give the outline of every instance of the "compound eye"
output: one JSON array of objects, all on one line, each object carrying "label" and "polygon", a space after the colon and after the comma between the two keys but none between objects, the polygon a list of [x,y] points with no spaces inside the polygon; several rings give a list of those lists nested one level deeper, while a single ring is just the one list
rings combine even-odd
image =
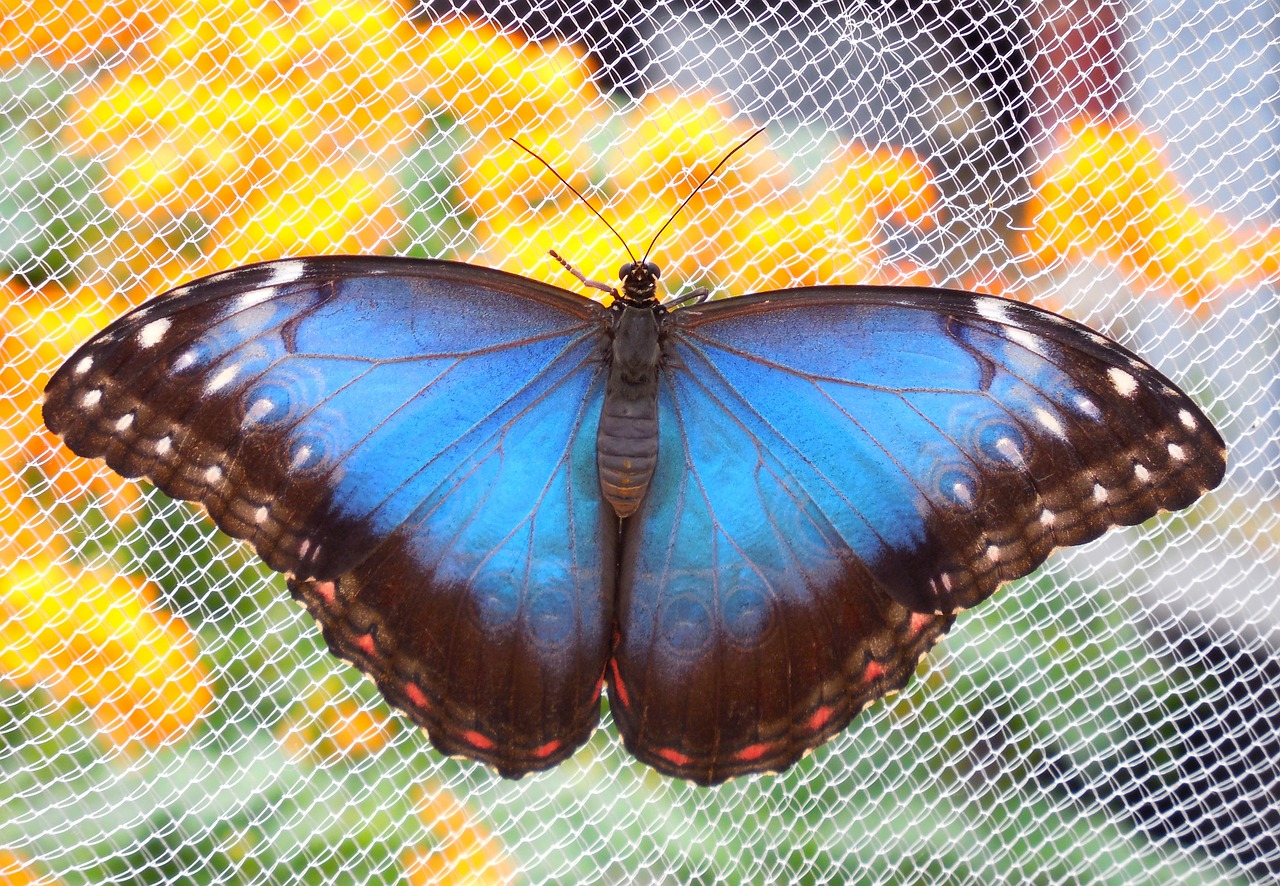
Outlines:
[{"label": "compound eye", "polygon": [[655,280],[660,278],[661,274],[661,269],[655,262],[645,262],[644,267]]},{"label": "compound eye", "polygon": [[626,280],[634,268],[634,262],[625,262],[620,268],[618,275],[621,280]]}]

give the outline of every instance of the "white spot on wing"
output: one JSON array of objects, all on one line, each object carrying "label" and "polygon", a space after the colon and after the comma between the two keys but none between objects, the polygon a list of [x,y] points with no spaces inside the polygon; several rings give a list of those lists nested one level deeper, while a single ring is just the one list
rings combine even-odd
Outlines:
[{"label": "white spot on wing", "polygon": [[131,412],[123,415],[115,422],[115,430],[122,432],[126,430],[132,425],[134,418],[134,414]]},{"label": "white spot on wing", "polygon": [[305,444],[297,450],[291,463],[291,469],[297,469],[304,465],[309,460],[311,453],[311,447]]},{"label": "white spot on wing", "polygon": [[204,476],[206,482],[210,484],[216,484],[222,479],[223,473],[220,467],[213,465],[206,470]]},{"label": "white spot on wing", "polygon": [[990,321],[1005,324],[1016,324],[1015,320],[1010,317],[1007,304],[995,298],[979,298],[974,300],[975,307],[979,315]]},{"label": "white spot on wing", "polygon": [[1040,516],[1040,522],[1046,526],[1051,526],[1055,524],[1056,520],[1056,514],[1052,511],[1046,508],[1042,512]]},{"label": "white spot on wing", "polygon": [[1035,407],[1034,413],[1037,420],[1041,425],[1059,437],[1065,437],[1065,430],[1057,417],[1042,407]]},{"label": "white spot on wing", "polygon": [[257,423],[274,408],[274,403],[269,398],[263,397],[255,401],[250,407],[246,413],[244,420],[244,425],[249,426]]},{"label": "white spot on wing", "polygon": [[171,325],[170,318],[160,318],[149,323],[142,328],[138,336],[138,341],[141,347],[146,348],[152,347],[160,342]]},{"label": "white spot on wing", "polygon": [[256,524],[262,524],[266,522],[268,515],[268,509],[264,506],[260,506],[255,512],[254,519]]},{"label": "white spot on wing", "polygon": [[92,407],[96,405],[100,402],[102,395],[102,391],[95,388],[85,393],[82,399],[82,405],[86,407]]},{"label": "white spot on wing", "polygon": [[163,455],[167,454],[171,449],[172,441],[170,436],[165,436],[156,441],[155,450],[158,454]]},{"label": "white spot on wing", "polygon": [[74,369],[74,375],[82,375],[88,371],[93,365],[93,356],[84,356],[76,365]]},{"label": "white spot on wing", "polygon": [[239,370],[239,364],[233,364],[224,368],[211,379],[206,388],[206,393],[214,393],[229,384],[236,376]]},{"label": "white spot on wing", "polygon": [[996,449],[1002,457],[1009,461],[1020,465],[1023,461],[1022,454],[1012,439],[1008,437],[1001,437],[996,443]]},{"label": "white spot on wing", "polygon": [[179,356],[173,365],[173,371],[177,372],[181,372],[194,365],[196,361],[196,353],[192,350],[188,350]]},{"label": "white spot on wing", "polygon": [[1108,499],[1108,491],[1100,484],[1095,484],[1093,491],[1095,501],[1099,503],[1105,503]]},{"label": "white spot on wing", "polygon": [[1077,398],[1076,403],[1078,409],[1090,418],[1097,419],[1101,418],[1101,411],[1093,401],[1082,396]]},{"label": "white spot on wing", "polygon": [[967,484],[957,481],[953,486],[953,491],[955,499],[965,506],[972,504],[972,492]]},{"label": "white spot on wing", "polygon": [[1185,458],[1185,453],[1182,447],[1178,444],[1170,443],[1168,446],[1168,451],[1172,459],[1176,461],[1183,461]]},{"label": "white spot on wing", "polygon": [[1192,431],[1197,428],[1197,419],[1191,414],[1189,410],[1183,409],[1179,411],[1179,419],[1182,424],[1187,430]]},{"label": "white spot on wing", "polygon": [[996,546],[991,544],[984,553],[986,558],[993,562],[999,562],[1001,558],[1001,550]]},{"label": "white spot on wing", "polygon": [[1136,479],[1140,482],[1145,483],[1149,481],[1150,473],[1148,470],[1143,464],[1135,462],[1134,467],[1134,472]]},{"label": "white spot on wing", "polygon": [[1011,328],[1006,333],[1008,338],[1021,346],[1034,353],[1044,355],[1043,345],[1041,340],[1029,332],[1024,329],[1018,328]]},{"label": "white spot on wing", "polygon": [[233,310],[238,311],[242,311],[247,310],[272,298],[277,294],[276,287],[268,286],[245,293],[236,299],[233,306]]},{"label": "white spot on wing", "polygon": [[1137,391],[1138,386],[1137,382],[1132,375],[1116,367],[1113,367],[1108,370],[1108,375],[1117,392],[1126,397],[1130,397]]},{"label": "white spot on wing", "polygon": [[294,282],[302,276],[305,270],[305,264],[301,261],[292,260],[278,262],[272,266],[269,284],[273,286],[277,286]]}]

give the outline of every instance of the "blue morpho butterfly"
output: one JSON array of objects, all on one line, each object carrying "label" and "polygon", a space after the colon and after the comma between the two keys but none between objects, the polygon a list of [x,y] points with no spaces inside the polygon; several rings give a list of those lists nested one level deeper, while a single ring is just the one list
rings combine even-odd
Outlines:
[{"label": "blue morpho butterfly", "polygon": [[345,256],[265,262],[202,278],[134,309],[82,346],[47,384],[44,421],[79,456],[100,457],[125,477],[145,476],[172,497],[202,502],[222,530],[251,544],[316,618],[332,651],[371,675],[386,698],[426,729],[439,751],[482,760],[512,778],[560,763],[594,732],[604,683],[626,748],[661,772],[710,785],[746,773],[782,769],[844,728],[870,702],[906,685],[920,657],[947,632],[958,612],[1040,565],[1051,551],[1192,503],[1225,476],[1225,443],[1195,403],[1155,369],[1111,339],[1036,307],[973,293],[909,287],[829,286],[768,292],[716,302],[657,300],[658,269],[646,256],[623,265],[611,307],[554,286],[491,269],[447,261]]}]

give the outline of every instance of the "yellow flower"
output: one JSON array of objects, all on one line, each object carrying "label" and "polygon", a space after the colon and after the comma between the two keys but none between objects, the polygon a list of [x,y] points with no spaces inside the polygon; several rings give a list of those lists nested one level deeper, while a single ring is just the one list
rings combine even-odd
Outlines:
[{"label": "yellow flower", "polygon": [[299,5],[292,19],[292,28],[285,51],[291,63],[279,81],[270,84],[274,94],[282,98],[287,95],[307,110],[289,115],[312,131],[312,143],[324,160],[335,150],[350,150],[354,145],[377,155],[398,146],[415,133],[423,117],[419,81],[430,50],[430,41],[412,25],[403,7],[389,0],[320,0]]},{"label": "yellow flower", "polygon": [[538,129],[555,134],[567,133],[592,109],[602,108],[603,100],[591,79],[591,70],[584,53],[574,47],[552,42],[533,42],[499,32],[486,25],[453,18],[423,31],[423,63],[416,68],[415,93],[432,106],[445,109],[474,132],[495,132],[505,138]]},{"label": "yellow flower", "polygon": [[435,848],[406,851],[402,860],[409,883],[418,886],[442,884],[467,884],[471,886],[512,883],[517,875],[503,847],[449,790],[441,785],[420,789],[418,811],[419,818],[427,825],[436,841]]},{"label": "yellow flower", "polygon": [[598,299],[605,295],[581,286],[548,252],[553,249],[585,275],[611,286],[617,284],[616,271],[626,253],[613,235],[585,206],[575,202],[565,205],[553,204],[539,211],[531,210],[520,215],[493,212],[479,220],[473,232],[482,247],[478,258],[481,263],[573,290]]},{"label": "yellow flower", "polygon": [[716,277],[734,281],[734,290],[740,292],[824,284],[908,283],[929,285],[928,275],[913,266],[891,263],[880,247],[880,227],[886,220],[921,225],[929,225],[938,196],[926,167],[908,152],[846,145],[813,182],[803,189],[786,185],[745,207],[720,228],[716,253],[705,256]]},{"label": "yellow flower", "polygon": [[[641,104],[627,114],[623,132],[610,159],[610,177],[624,193],[664,194],[674,210],[724,157],[755,129],[735,118],[732,109],[702,95],[686,96],[667,89],[647,96]],[[768,146],[767,133],[762,133],[736,154],[704,187],[695,199],[702,206],[713,206],[725,200],[736,210],[745,209],[791,186],[792,180],[785,163]]]},{"label": "yellow flower", "polygon": [[211,216],[234,204],[256,147],[248,135],[255,131],[263,114],[263,98],[255,88],[215,77],[211,78],[186,65],[172,69],[154,63],[117,80],[82,91],[71,111],[64,137],[74,149],[100,155],[108,172],[103,196],[126,216],[179,216],[191,211],[202,211]]},{"label": "yellow flower", "polygon": [[713,267],[717,277],[733,281],[734,292],[762,291],[823,283],[866,282],[882,258],[874,242],[845,239],[834,226],[812,217],[809,207],[796,195],[781,195],[749,210],[725,230],[721,238],[721,251]]},{"label": "yellow flower", "polygon": [[77,700],[90,710],[101,732],[117,745],[127,746],[137,742],[153,748],[178,740],[198,721],[212,700],[207,673],[198,658],[194,640],[181,620],[156,607],[157,592],[152,586],[103,570],[70,570],[44,556],[9,560],[7,573],[0,577],[0,673],[22,686],[41,686],[62,700]]},{"label": "yellow flower", "polygon": [[394,178],[374,164],[360,165],[344,158],[337,158],[309,169],[300,162],[275,170],[255,169],[256,183],[235,211],[221,217],[212,232],[209,262],[218,267],[232,267],[252,261],[307,254],[364,253],[385,249],[392,238],[400,233],[403,225],[394,205],[399,195],[399,187]]},{"label": "yellow flower", "polygon": [[1149,285],[1172,293],[1194,310],[1226,288],[1252,286],[1280,271],[1280,232],[1270,229],[1240,236],[1224,217],[1191,201],[1164,159],[1158,143],[1136,122],[1118,123],[1080,119],[1064,134],[1059,151],[1045,163],[1033,182],[1034,194],[1026,212],[1032,227],[1025,244],[1029,256],[1046,265],[1101,257]]},{"label": "yellow flower", "polygon": [[907,149],[884,147],[873,149],[854,143],[842,145],[835,156],[828,159],[822,173],[807,189],[816,208],[819,212],[860,214],[860,232],[868,235],[874,231],[874,222],[881,219],[930,229],[936,222],[935,209],[940,197],[927,165]]}]

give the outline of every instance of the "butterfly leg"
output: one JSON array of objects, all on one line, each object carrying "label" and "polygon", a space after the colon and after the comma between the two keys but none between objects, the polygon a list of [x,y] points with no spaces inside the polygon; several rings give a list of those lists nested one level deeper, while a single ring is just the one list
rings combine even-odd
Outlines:
[{"label": "butterfly leg", "polygon": [[683,295],[676,298],[665,301],[662,306],[667,309],[671,309],[689,304],[696,305],[701,304],[711,299],[711,290],[707,287],[699,287]]}]

